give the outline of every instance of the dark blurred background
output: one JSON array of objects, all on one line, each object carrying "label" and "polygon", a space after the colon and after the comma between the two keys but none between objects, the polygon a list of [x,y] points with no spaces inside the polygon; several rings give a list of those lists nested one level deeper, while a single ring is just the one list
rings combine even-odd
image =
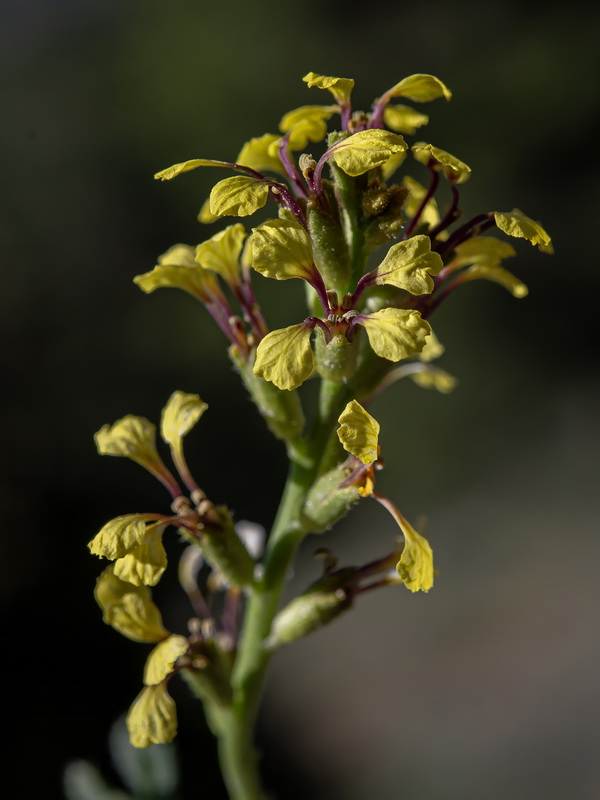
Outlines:
[{"label": "dark blurred background", "polygon": [[[150,477],[130,462],[97,457],[91,436],[101,425],[133,412],[155,420],[173,389],[200,393],[211,408],[189,440],[189,461],[208,495],[233,507],[238,517],[270,525],[286,465],[228,365],[222,338],[201,307],[179,292],[159,292],[147,298],[130,282],[174,242],[197,243],[220,228],[203,229],[195,217],[216,176],[200,170],[166,185],[152,181],[154,171],[191,157],[234,158],[244,140],[276,129],[282,113],[301,104],[329,102],[329,96],[300,82],[307,70],[356,78],[355,106],[365,108],[390,85],[412,72],[433,72],[454,91],[454,100],[427,105],[431,122],[423,137],[457,155],[474,169],[462,193],[465,214],[519,206],[552,233],[557,254],[550,258],[521,241],[512,268],[530,287],[530,296],[518,302],[495,285],[469,284],[432,319],[447,350],[440,364],[460,380],[454,394],[445,397],[400,382],[375,404],[388,466],[378,484],[413,521],[423,514],[441,575],[427,596],[396,589],[370,595],[331,628],[281,652],[274,662],[259,731],[269,785],[279,798],[449,800],[471,798],[526,800],[595,800],[600,794],[598,732],[600,647],[598,640],[598,475],[597,264],[599,14],[576,3],[451,3],[378,4],[245,2],[207,3],[185,0],[1,0],[0,5],[3,183],[0,231],[5,276],[2,294],[4,400],[1,574],[5,782],[35,796],[60,797],[62,767],[72,759],[89,759],[114,782],[106,744],[107,730],[138,693],[147,647],[130,642],[104,625],[91,593],[100,567],[85,545],[104,522],[120,514],[155,509],[165,501]],[[393,522],[368,502],[326,538],[311,537],[302,550],[290,594],[317,576],[312,550],[326,544],[346,563],[361,563],[388,551],[395,537]],[[180,737],[185,797],[224,798],[212,743],[197,706],[179,686]],[[293,323],[301,312],[301,286],[270,286],[256,278],[272,327]],[[170,578],[155,592],[168,624],[180,627],[186,611]]]}]

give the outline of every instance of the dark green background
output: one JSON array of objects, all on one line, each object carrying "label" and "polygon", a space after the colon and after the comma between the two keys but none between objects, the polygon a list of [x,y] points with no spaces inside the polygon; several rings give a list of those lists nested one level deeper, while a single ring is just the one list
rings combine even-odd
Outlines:
[{"label": "dark green background", "polygon": [[[376,3],[226,3],[88,0],[4,0],[0,4],[2,108],[2,310],[4,377],[1,597],[4,647],[5,779],[22,792],[59,797],[62,766],[81,756],[107,769],[106,730],[138,692],[147,647],[129,642],[104,626],[90,592],[101,565],[87,554],[85,544],[108,518],[137,510],[154,510],[165,501],[150,477],[131,463],[96,456],[91,435],[103,424],[131,412],[156,419],[174,388],[200,393],[211,408],[190,439],[190,463],[209,496],[234,508],[238,517],[270,524],[286,466],[228,365],[221,336],[190,298],[176,292],[144,296],[130,281],[175,241],[196,243],[211,233],[194,220],[215,176],[198,171],[165,185],[151,180],[154,171],[191,157],[233,158],[246,139],[275,129],[282,113],[299,105],[330,100],[299,80],[308,70],[356,78],[355,106],[366,107],[384,90],[413,71],[437,74],[454,92],[453,101],[428,105],[431,123],[423,137],[464,159],[474,171],[462,194],[465,214],[520,206],[553,234],[556,256],[541,255],[524,241],[511,268],[531,287],[529,298],[517,302],[497,286],[471,284],[444,306],[431,322],[448,349],[441,364],[461,381],[449,398],[398,383],[375,407],[388,466],[378,484],[414,521],[423,513],[441,575],[427,597],[397,589],[367,597],[333,628],[286,650],[275,661],[260,730],[270,785],[280,798],[555,800],[596,798],[600,792],[597,752],[598,672],[598,444],[597,297],[599,16],[578,4]],[[396,533],[381,509],[367,502],[328,538],[311,538],[302,553],[292,588],[299,590],[317,574],[310,552],[324,543],[347,561],[363,562],[388,550]],[[214,749],[194,704],[180,715],[186,797],[221,798]],[[300,320],[300,285],[272,286],[256,278],[272,327]],[[168,624],[181,626],[185,611],[168,579],[157,595]]]}]

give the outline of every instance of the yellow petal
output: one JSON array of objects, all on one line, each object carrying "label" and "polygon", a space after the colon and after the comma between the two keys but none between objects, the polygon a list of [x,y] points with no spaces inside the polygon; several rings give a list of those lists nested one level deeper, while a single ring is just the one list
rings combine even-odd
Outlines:
[{"label": "yellow petal", "polygon": [[385,93],[387,97],[404,97],[415,102],[428,102],[443,96],[448,100],[452,98],[452,94],[441,80],[432,75],[426,74],[414,74],[404,79],[398,83],[391,89]]},{"label": "yellow petal", "polygon": [[509,212],[494,212],[494,216],[496,224],[502,231],[511,236],[519,238],[525,238],[534,245],[538,245],[540,250],[548,252],[552,252],[551,247],[551,238],[539,223],[536,222],[523,213],[520,209],[516,208]]},{"label": "yellow petal", "polygon": [[405,545],[399,562],[396,568],[399,575],[406,587],[412,592],[421,591],[428,592],[432,588],[434,575],[433,566],[433,555],[432,550],[427,540],[413,529],[411,525],[399,514],[397,520],[404,535]]},{"label": "yellow petal", "polygon": [[139,545],[146,533],[146,523],[136,514],[119,516],[105,524],[88,546],[92,554],[112,560],[123,557],[127,553]]},{"label": "yellow petal", "polygon": [[457,386],[457,381],[455,377],[437,367],[429,366],[409,376],[419,387],[427,389],[433,389],[441,393],[446,394],[450,393]]},{"label": "yellow petal", "polygon": [[383,119],[386,126],[391,129],[399,133],[415,134],[417,129],[428,123],[429,117],[408,106],[401,105],[389,106],[385,107]]},{"label": "yellow petal", "polygon": [[166,684],[160,684],[155,686],[146,686],[138,696],[130,708],[126,718],[126,722],[131,744],[137,748],[145,748],[153,744],[163,744],[172,741],[177,731],[177,719],[175,703],[167,691]]},{"label": "yellow petal", "polygon": [[428,323],[423,319],[418,311],[392,308],[385,308],[361,318],[361,323],[365,328],[371,346],[377,355],[392,361],[398,361],[421,352],[425,344],[426,339],[431,333],[431,329]]},{"label": "yellow petal", "polygon": [[217,215],[249,216],[266,204],[269,193],[269,185],[249,176],[234,176],[218,182],[213,188],[210,195],[210,212]]},{"label": "yellow petal", "polygon": [[391,156],[381,167],[383,179],[387,182],[402,164],[406,158],[406,151],[404,151]]},{"label": "yellow petal", "polygon": [[485,279],[497,283],[507,289],[516,298],[523,298],[528,294],[528,290],[527,286],[509,271],[499,266],[489,266],[482,264],[475,264],[463,272],[461,276],[462,280]]},{"label": "yellow petal", "polygon": [[144,676],[143,681],[146,686],[150,686],[159,684],[173,672],[174,665],[178,658],[186,653],[189,647],[189,642],[185,637],[173,634],[161,642],[152,650],[147,659],[144,670]]},{"label": "yellow petal", "polygon": [[412,151],[416,160],[423,164],[427,165],[432,157],[443,169],[446,177],[453,180],[458,184],[464,183],[470,177],[471,169],[469,166],[454,156],[441,149],[429,144],[422,142],[412,145]]},{"label": "yellow petal", "polygon": [[428,236],[422,235],[417,235],[395,245],[390,248],[384,260],[375,271],[376,275],[375,284],[380,285],[385,284],[394,286],[409,292],[414,295],[420,295],[430,293],[434,287],[432,276],[438,275],[443,266],[443,262],[439,254],[431,251],[431,242]]},{"label": "yellow petal", "polygon": [[164,441],[178,450],[182,439],[196,424],[209,406],[196,394],[190,394],[179,391],[174,391],[162,412],[161,423],[161,434]]},{"label": "yellow petal", "polygon": [[313,277],[315,270],[310,239],[305,229],[296,222],[291,220],[277,219],[266,223],[254,229],[249,239],[252,252],[252,267],[264,276],[278,280],[286,280],[292,278],[300,278],[309,280]]},{"label": "yellow petal", "polygon": [[[329,120],[332,115],[340,110],[338,105],[305,105],[286,113],[279,123],[280,130],[285,133],[299,123],[306,123],[311,121],[317,123]],[[318,142],[318,139],[313,140]]]},{"label": "yellow petal", "polygon": [[210,198],[207,198],[204,202],[197,216],[198,221],[204,224],[211,224],[217,221],[221,216],[214,214],[210,210]]},{"label": "yellow petal", "polygon": [[307,83],[309,88],[315,87],[329,90],[338,104],[347,104],[352,90],[355,83],[353,79],[341,78],[324,76],[310,71],[302,80]]},{"label": "yellow petal", "polygon": [[184,172],[190,171],[202,166],[223,167],[231,167],[230,163],[221,161],[206,159],[193,159],[173,165],[155,174],[154,179],[169,180]]},{"label": "yellow petal", "polygon": [[167,566],[167,557],[162,541],[162,536],[166,526],[162,525],[148,526],[143,540],[139,545],[124,556],[116,560],[114,564],[114,575],[121,580],[137,586],[152,586],[158,583]]},{"label": "yellow petal", "polygon": [[351,400],[347,405],[338,419],[339,427],[337,433],[340,441],[345,450],[353,455],[366,465],[370,464],[377,460],[378,454],[378,437],[381,425],[355,400]]},{"label": "yellow petal", "polygon": [[[280,130],[284,133],[290,132],[288,146],[292,151],[303,150],[309,142],[319,142],[325,138],[327,131],[327,120],[340,109],[336,104],[328,106],[304,106],[293,110],[284,115],[279,124]],[[271,154],[275,145],[271,145]]]},{"label": "yellow petal", "polygon": [[146,293],[151,293],[159,288],[176,288],[185,291],[204,303],[212,301],[211,293],[216,290],[216,278],[197,264],[192,266],[162,265],[158,264],[152,271],[134,277],[133,282],[137,285]]},{"label": "yellow petal", "polygon": [[452,260],[452,264],[458,266],[464,266],[477,264],[491,267],[500,266],[503,259],[516,255],[515,249],[507,242],[503,241],[491,236],[484,237],[474,237],[457,246]]},{"label": "yellow petal", "polygon": [[286,174],[282,164],[276,152],[273,154],[272,147],[275,142],[279,141],[281,137],[275,134],[264,134],[263,136],[253,138],[244,144],[235,162],[259,172],[268,171],[275,172],[285,176]]},{"label": "yellow petal", "polygon": [[310,375],[314,368],[314,359],[310,339],[312,330],[303,323],[273,331],[263,338],[257,347],[255,363],[253,369],[254,374],[271,382],[280,389],[291,390],[301,385]]},{"label": "yellow petal", "polygon": [[103,455],[120,456],[129,458],[145,467],[153,467],[161,461],[156,450],[155,441],[155,426],[148,420],[142,417],[132,415],[128,415],[111,425],[104,425],[94,436],[99,454]]},{"label": "yellow petal", "polygon": [[444,346],[442,345],[433,331],[428,336],[424,347],[419,354],[420,361],[425,362],[429,362],[441,356],[445,350]]},{"label": "yellow petal", "polygon": [[407,146],[402,136],[382,129],[368,129],[356,133],[333,146],[332,156],[338,167],[351,176],[361,175],[373,168],[383,165],[393,156],[406,151]]},{"label": "yellow petal", "polygon": [[114,569],[112,564],[98,577],[94,594],[96,600],[103,611],[103,620],[125,636],[137,642],[158,642],[170,635],[163,625],[160,612],[153,602],[151,592],[146,586],[135,586],[118,578],[114,575]]},{"label": "yellow petal", "polygon": [[246,233],[245,228],[240,222],[226,228],[198,246],[196,250],[195,259],[202,267],[220,275],[229,286],[240,286],[240,258]]},{"label": "yellow petal", "polygon": [[[405,176],[402,181],[402,185],[409,190],[410,194],[405,205],[406,212],[409,217],[413,217],[420,205],[427,191],[420,183],[409,176]],[[428,224],[430,229],[434,228],[440,221],[440,217],[435,199],[431,198],[427,203],[420,217],[420,221]]]}]

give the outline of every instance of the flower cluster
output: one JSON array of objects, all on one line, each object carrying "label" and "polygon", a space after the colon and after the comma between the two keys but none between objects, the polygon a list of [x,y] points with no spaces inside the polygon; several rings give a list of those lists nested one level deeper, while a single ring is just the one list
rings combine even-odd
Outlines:
[{"label": "flower cluster", "polygon": [[[401,80],[377,99],[367,113],[352,108],[353,80],[310,73],[303,80],[310,86],[331,92],[333,103],[300,107],[284,114],[276,134],[268,133],[246,142],[234,162],[199,158],[176,164],[154,176],[165,181],[200,167],[234,170],[237,174],[218,181],[200,210],[199,221],[208,224],[222,217],[248,217],[272,201],[278,214],[248,231],[238,221],[196,246],[176,244],[161,256],[154,269],[133,279],[143,291],[177,287],[202,302],[228,340],[230,356],[256,406],[272,432],[286,444],[294,472],[292,484],[303,487],[294,507],[287,505],[271,548],[277,552],[278,536],[325,532],[363,498],[373,498],[393,516],[402,536],[391,554],[361,567],[338,568],[328,554],[325,575],[269,621],[269,629],[262,631],[262,654],[317,629],[348,609],[357,595],[380,586],[402,583],[412,592],[430,590],[434,580],[432,548],[388,498],[375,491],[375,473],[381,466],[378,423],[364,407],[395,380],[409,375],[421,386],[448,392],[455,380],[431,362],[444,352],[428,321],[432,313],[458,286],[475,279],[493,280],[521,298],[528,288],[502,265],[515,251],[508,242],[483,233],[494,227],[511,237],[524,238],[545,252],[553,252],[546,230],[519,210],[486,212],[461,223],[459,187],[470,178],[471,168],[459,158],[423,140],[409,146],[405,140],[428,123],[428,116],[397,99],[418,104],[452,96],[447,87],[433,75],[417,74]],[[180,672],[210,707],[225,707],[232,702],[243,599],[261,598],[282,581],[271,570],[287,568],[277,553],[257,569],[258,551],[236,527],[228,510],[209,501],[192,476],[184,456],[183,439],[208,407],[197,395],[174,392],[163,412],[160,434],[169,447],[179,479],[165,466],[156,449],[154,425],[141,417],[127,416],[96,434],[99,453],[129,457],[149,470],[170,492],[171,508],[168,514],[127,514],[107,523],[89,545],[92,552],[113,562],[98,580],[96,595],[107,622],[132,640],[155,643],[144,673],[145,687],[130,711],[128,722],[132,742],[139,747],[172,739],[176,726],[175,709],[166,687],[171,677]],[[186,637],[166,630],[150,593],[167,566],[162,537],[167,526],[174,526],[189,545],[179,576],[196,612]],[[300,279],[306,285],[307,317],[271,331],[252,285],[253,272],[272,280]],[[319,407],[307,415],[298,387],[315,376],[321,379]],[[429,177],[425,186],[409,175],[395,179],[409,152]],[[212,570],[207,590],[200,591],[196,575],[202,563]],[[216,587],[226,594],[218,612],[210,605],[210,594]],[[436,199],[444,179],[449,203],[441,213]],[[305,151],[309,145],[321,148],[318,158]],[[328,133],[328,122],[339,117],[338,127]]]}]

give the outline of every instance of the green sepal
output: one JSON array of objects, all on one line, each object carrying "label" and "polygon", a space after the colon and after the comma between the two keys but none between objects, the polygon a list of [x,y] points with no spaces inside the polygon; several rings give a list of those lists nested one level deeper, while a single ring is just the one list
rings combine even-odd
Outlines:
[{"label": "green sepal", "polygon": [[358,488],[353,485],[340,488],[342,483],[352,471],[350,467],[340,465],[322,475],[313,485],[309,492],[302,512],[304,522],[311,532],[321,533],[329,529],[340,519],[346,515],[361,497]]},{"label": "green sepal", "polygon": [[255,405],[265,421],[269,429],[275,437],[284,441],[298,437],[302,432],[305,420],[298,392],[278,389],[273,383],[255,375],[251,368],[252,358],[248,364],[237,348],[231,347],[229,351],[230,357]]}]

